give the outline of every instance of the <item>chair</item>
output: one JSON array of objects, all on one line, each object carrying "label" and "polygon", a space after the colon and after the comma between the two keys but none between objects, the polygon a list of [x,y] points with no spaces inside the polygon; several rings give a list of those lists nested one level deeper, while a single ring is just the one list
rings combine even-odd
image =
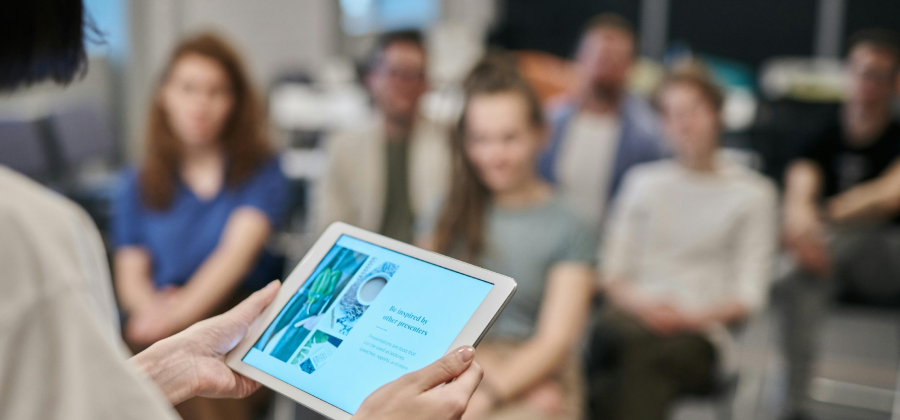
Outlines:
[{"label": "chair", "polygon": [[113,171],[116,160],[116,145],[110,122],[110,118],[95,105],[87,103],[82,103],[61,109],[51,114],[48,119],[48,129],[50,136],[52,151],[59,161],[59,171],[62,176],[60,184],[62,192],[85,208],[102,232],[106,233],[111,219],[111,205],[115,190],[116,180]]},{"label": "chair", "polygon": [[37,124],[32,121],[0,121],[0,165],[4,165],[14,170],[39,181],[47,181],[50,177],[50,167],[48,157],[41,139],[40,131]]},{"label": "chair", "polygon": [[55,113],[50,116],[50,128],[59,148],[60,157],[67,171],[76,170],[80,166],[93,160],[100,160],[109,164],[115,159],[115,143],[108,120],[95,107],[88,105],[79,105]]}]

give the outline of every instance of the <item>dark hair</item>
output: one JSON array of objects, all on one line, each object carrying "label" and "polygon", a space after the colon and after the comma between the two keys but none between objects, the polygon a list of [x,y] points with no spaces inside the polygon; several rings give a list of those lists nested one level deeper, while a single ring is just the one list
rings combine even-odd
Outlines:
[{"label": "dark hair", "polygon": [[633,25],[629,20],[620,15],[613,13],[603,13],[594,16],[587,21],[582,28],[579,45],[584,40],[586,36],[595,31],[608,29],[620,31],[628,36],[632,41],[635,47],[636,54],[638,39],[637,34]]},{"label": "dark hair", "polygon": [[86,36],[100,38],[100,33],[86,14],[81,0],[3,0],[0,10],[0,91],[11,90],[48,79],[64,85],[85,73],[87,66],[87,57],[84,44]]},{"label": "dark hair", "polygon": [[885,52],[891,55],[894,59],[896,69],[900,70],[900,34],[892,30],[883,28],[869,28],[858,31],[851,36],[848,45],[848,52],[861,45],[868,45]]},{"label": "dark hair", "polygon": [[414,45],[420,49],[424,54],[426,50],[423,34],[417,30],[403,30],[384,33],[378,37],[366,60],[365,69],[367,73],[373,71],[381,62],[384,52],[393,45],[399,43],[406,43]]},{"label": "dark hair", "polygon": [[662,111],[660,102],[662,94],[665,90],[673,85],[680,84],[687,84],[692,86],[697,89],[716,112],[717,114],[723,109],[725,98],[723,91],[705,66],[700,61],[690,60],[678,64],[671,69],[666,75],[656,90],[653,96],[653,105],[658,111]]},{"label": "dark hair", "polygon": [[491,95],[503,93],[513,93],[521,96],[527,103],[529,110],[528,120],[536,126],[543,128],[545,124],[543,109],[535,93],[517,71],[514,60],[510,56],[495,52],[482,59],[469,74],[463,84],[466,96],[465,105],[453,138],[452,156],[453,174],[449,194],[437,221],[434,236],[435,250],[445,254],[455,254],[462,259],[473,262],[478,259],[484,249],[484,235],[485,215],[489,197],[489,191],[479,177],[474,166],[465,155],[466,111],[473,98],[483,95]]},{"label": "dark hair", "polygon": [[226,184],[232,187],[249,178],[272,154],[263,118],[261,106],[239,55],[226,41],[211,33],[203,33],[183,41],[175,48],[155,89],[156,95],[150,111],[147,129],[146,149],[140,168],[139,179],[143,201],[153,209],[165,209],[170,205],[178,182],[178,167],[182,159],[183,147],[170,126],[158,94],[170,76],[175,65],[184,57],[190,55],[199,55],[213,60],[219,64],[228,76],[234,101],[233,107],[223,127],[220,137],[227,163]]}]

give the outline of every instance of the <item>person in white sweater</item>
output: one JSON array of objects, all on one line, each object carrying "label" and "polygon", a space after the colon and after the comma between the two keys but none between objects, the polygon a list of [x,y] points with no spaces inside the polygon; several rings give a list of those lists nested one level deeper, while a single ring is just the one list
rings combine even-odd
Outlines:
[{"label": "person in white sweater", "polygon": [[680,395],[705,392],[714,385],[717,373],[729,363],[727,327],[746,318],[766,301],[771,265],[776,243],[776,188],[762,176],[719,157],[722,93],[699,66],[670,73],[657,92],[656,101],[675,158],[634,167],[627,175],[606,232],[601,261],[601,282],[610,306],[599,317],[594,343],[610,357],[604,381],[595,381],[592,388],[592,407],[601,418],[634,419],[664,419],[671,402]]}]

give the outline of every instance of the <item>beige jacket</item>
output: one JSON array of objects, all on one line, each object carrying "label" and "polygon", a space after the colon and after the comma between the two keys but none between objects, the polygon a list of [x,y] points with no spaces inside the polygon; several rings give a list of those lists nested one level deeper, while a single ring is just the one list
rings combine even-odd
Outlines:
[{"label": "beige jacket", "polygon": [[69,420],[108,419],[173,419],[177,416],[157,388],[130,366],[124,346],[118,336],[118,319],[106,257],[99,233],[91,220],[79,207],[51,191],[0,165],[0,419],[65,419]]},{"label": "beige jacket", "polygon": [[[316,232],[320,233],[332,222],[340,221],[372,231],[379,231],[383,220],[387,187],[387,172],[386,139],[383,126],[383,117],[377,114],[362,126],[354,130],[339,132],[327,138],[329,161],[324,178],[317,188],[314,215]],[[420,116],[414,128],[410,141],[408,176],[410,200],[414,216],[418,219],[437,206],[444,197],[449,186],[451,166],[449,130]]]}]

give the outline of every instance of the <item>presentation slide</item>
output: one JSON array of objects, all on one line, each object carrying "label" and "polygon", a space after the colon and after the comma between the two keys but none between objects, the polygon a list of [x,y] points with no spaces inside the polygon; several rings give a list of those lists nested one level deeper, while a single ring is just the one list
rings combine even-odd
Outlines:
[{"label": "presentation slide", "polygon": [[382,385],[428,365],[443,355],[490,291],[492,284],[348,236],[343,234],[305,282],[242,360],[246,363],[345,411],[354,414],[365,398]]}]

